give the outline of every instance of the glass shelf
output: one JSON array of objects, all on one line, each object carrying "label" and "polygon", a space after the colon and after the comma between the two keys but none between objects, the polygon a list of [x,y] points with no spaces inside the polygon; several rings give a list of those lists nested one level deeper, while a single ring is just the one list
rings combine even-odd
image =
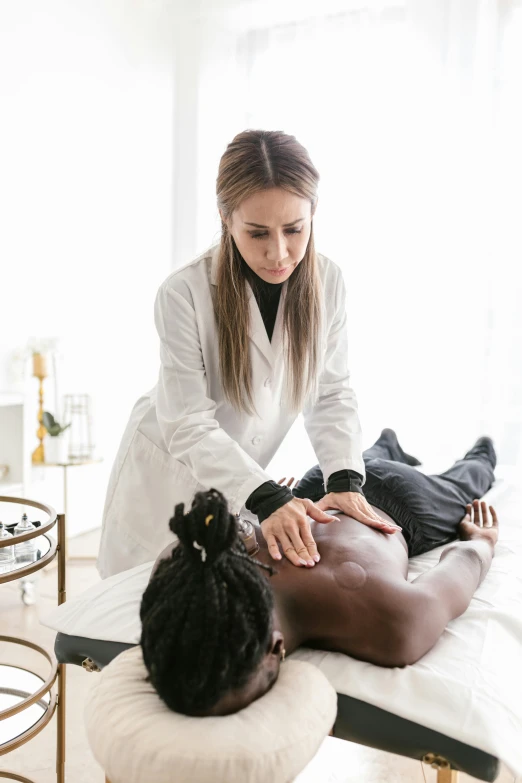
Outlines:
[{"label": "glass shelf", "polygon": [[[16,504],[7,499],[0,502],[0,520],[6,526],[15,524],[19,522],[23,513],[27,513],[28,517],[31,521],[37,520],[43,523],[48,521],[48,514],[28,504]],[[0,494],[3,486],[0,483]]]},{"label": "glass shelf", "polygon": [[[40,676],[21,668],[5,664],[0,664],[0,712],[20,703],[43,686],[45,681]],[[36,725],[45,714],[49,707],[50,701],[49,693],[45,693],[38,702],[25,709],[19,713],[0,721],[0,746],[15,739]]]},{"label": "glass shelf", "polygon": [[[34,543],[34,549],[33,553],[24,555],[23,557],[16,557],[16,549],[15,552],[15,559],[10,561],[4,561],[0,560],[0,577],[9,574],[16,578],[16,572],[36,564],[48,555],[54,542],[46,535],[42,535],[33,539]],[[13,537],[13,542],[16,542],[16,537]],[[3,551],[0,550],[0,557]]]}]

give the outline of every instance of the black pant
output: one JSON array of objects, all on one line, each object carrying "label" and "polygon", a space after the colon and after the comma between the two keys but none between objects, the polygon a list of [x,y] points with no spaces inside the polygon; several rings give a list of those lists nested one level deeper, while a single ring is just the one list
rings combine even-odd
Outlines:
[{"label": "black pant", "polygon": [[[386,512],[400,526],[408,546],[409,556],[421,554],[456,538],[458,524],[465,514],[465,506],[474,499],[482,497],[493,484],[496,456],[492,442],[489,438],[481,437],[465,456],[444,473],[439,475],[425,475],[406,463],[404,454],[395,437],[387,434],[380,437],[373,446],[363,453],[366,470],[366,481],[363,487],[364,494],[369,503]],[[307,497],[316,502],[325,495],[323,475],[318,464],[308,471],[293,491],[296,497]]]}]

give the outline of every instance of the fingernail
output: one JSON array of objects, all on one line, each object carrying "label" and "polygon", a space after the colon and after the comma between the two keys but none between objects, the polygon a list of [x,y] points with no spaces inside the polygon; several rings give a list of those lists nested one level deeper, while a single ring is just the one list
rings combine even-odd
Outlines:
[{"label": "fingernail", "polygon": [[300,559],[299,561],[301,565],[302,565],[306,566],[307,564],[307,563],[304,559]]},{"label": "fingernail", "polygon": [[320,554],[319,556],[318,554],[314,556],[314,559],[317,564],[320,560]]},{"label": "fingernail", "polygon": [[276,554],[275,556],[274,554],[274,559],[279,560],[281,560],[281,554]]},{"label": "fingernail", "polygon": [[315,566],[315,564],[313,560],[309,560],[308,562],[307,560],[307,565],[311,567]]}]

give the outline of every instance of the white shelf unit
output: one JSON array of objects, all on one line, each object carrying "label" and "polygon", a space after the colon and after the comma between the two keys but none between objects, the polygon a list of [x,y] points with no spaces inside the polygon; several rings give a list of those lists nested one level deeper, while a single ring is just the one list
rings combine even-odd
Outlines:
[{"label": "white shelf unit", "polygon": [[31,454],[27,447],[28,441],[28,432],[27,409],[23,395],[15,393],[0,393],[0,465],[8,467],[8,472],[4,477],[0,477],[0,495],[24,495],[30,482]]}]

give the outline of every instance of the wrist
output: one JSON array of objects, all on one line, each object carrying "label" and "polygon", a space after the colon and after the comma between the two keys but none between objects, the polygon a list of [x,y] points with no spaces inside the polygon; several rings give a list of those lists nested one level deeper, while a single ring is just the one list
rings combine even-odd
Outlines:
[{"label": "wrist", "polygon": [[262,522],[280,507],[294,498],[294,495],[288,487],[284,485],[280,485],[273,481],[268,481],[263,484],[254,491],[247,500],[245,504],[246,508],[258,517],[259,525]]},{"label": "wrist", "polygon": [[492,558],[494,554],[494,548],[495,544],[489,539],[480,537],[463,540],[452,541],[441,553],[440,562],[449,554],[452,552],[459,554],[469,553],[478,556],[480,560],[482,555],[486,560]]},{"label": "wrist", "polygon": [[496,542],[489,537],[488,535],[484,535],[481,528],[477,528],[477,530],[472,532],[464,539],[462,539],[461,543],[465,543],[472,544],[476,546],[484,545],[484,546],[493,550]]},{"label": "wrist", "polygon": [[494,554],[496,542],[488,538],[481,538],[473,539],[473,543],[480,546],[484,552],[489,553],[492,559]]},{"label": "wrist", "polygon": [[339,494],[342,492],[351,492],[363,494],[362,487],[363,477],[354,471],[348,470],[342,470],[331,474],[328,480],[326,488],[327,494]]},{"label": "wrist", "polygon": [[267,502],[261,505],[257,511],[258,521],[260,525],[265,521],[273,514],[281,508],[295,499],[291,493],[289,496],[282,497],[277,500]]}]

